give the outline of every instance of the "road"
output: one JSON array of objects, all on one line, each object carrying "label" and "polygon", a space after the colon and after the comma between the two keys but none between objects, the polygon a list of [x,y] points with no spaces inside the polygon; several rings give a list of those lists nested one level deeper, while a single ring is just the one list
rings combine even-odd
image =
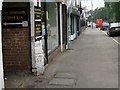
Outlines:
[{"label": "road", "polygon": [[[115,37],[110,37],[111,39],[119,45],[120,45],[120,36],[113,36]],[[107,35],[107,31],[101,31],[106,35]]]}]

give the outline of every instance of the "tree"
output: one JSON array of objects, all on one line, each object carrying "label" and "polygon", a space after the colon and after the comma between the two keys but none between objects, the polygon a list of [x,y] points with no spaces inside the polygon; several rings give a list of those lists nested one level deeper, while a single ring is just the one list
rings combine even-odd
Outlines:
[{"label": "tree", "polygon": [[[115,2],[105,2],[105,7],[97,8],[93,11],[91,11],[94,22],[96,19],[100,19],[100,18],[104,20],[104,21],[113,22],[120,22],[120,13],[119,15],[120,11],[120,0],[119,2],[117,1]],[[107,0],[105,0],[105,1],[106,1]]]},{"label": "tree", "polygon": [[108,21],[116,22],[120,22],[120,14],[119,16],[120,10],[120,2],[105,2],[105,8],[107,9],[107,13]]},{"label": "tree", "polygon": [[103,7],[99,8],[100,9],[96,8],[92,13],[93,19],[95,21],[97,19],[103,19],[105,22],[107,20],[106,11],[107,10]]}]

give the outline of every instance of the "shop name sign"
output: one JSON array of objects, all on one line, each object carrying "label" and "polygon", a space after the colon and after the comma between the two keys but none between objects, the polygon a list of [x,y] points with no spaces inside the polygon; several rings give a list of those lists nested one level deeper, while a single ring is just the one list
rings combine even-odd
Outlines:
[{"label": "shop name sign", "polygon": [[42,15],[42,12],[40,7],[34,6],[34,11],[35,19],[41,19]]},{"label": "shop name sign", "polygon": [[6,7],[3,7],[2,18],[2,25],[5,29],[5,26],[7,28],[11,28],[24,27],[28,27],[28,15],[29,17],[27,7],[16,7],[12,8],[8,7],[10,8]]},{"label": "shop name sign", "polygon": [[41,22],[42,18],[41,15],[42,17],[41,8],[40,7],[34,6],[34,10],[35,22],[35,33],[36,31],[35,35],[36,33],[36,38],[41,38],[42,36],[42,22],[41,24],[42,20]]}]

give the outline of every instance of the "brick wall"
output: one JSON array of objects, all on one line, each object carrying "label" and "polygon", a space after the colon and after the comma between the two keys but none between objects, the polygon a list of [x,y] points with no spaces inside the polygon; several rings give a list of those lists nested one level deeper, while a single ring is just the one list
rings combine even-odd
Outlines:
[{"label": "brick wall", "polygon": [[29,29],[27,28],[18,28],[14,29],[3,29],[3,53],[4,67],[5,71],[19,71],[28,70],[30,66],[30,48],[29,33]]}]

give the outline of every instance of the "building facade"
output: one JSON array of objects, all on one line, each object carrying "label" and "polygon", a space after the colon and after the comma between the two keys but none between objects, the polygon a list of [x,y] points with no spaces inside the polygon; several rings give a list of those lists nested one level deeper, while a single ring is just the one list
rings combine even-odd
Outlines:
[{"label": "building facade", "polygon": [[[50,2],[44,1],[46,2],[41,2],[41,0],[22,0],[19,2],[15,2],[15,0],[4,0],[1,4],[1,8],[0,13],[2,17],[0,17],[0,18],[2,22],[0,25],[0,29],[3,33],[0,33],[0,59],[1,57],[0,66],[0,82],[0,89],[5,87],[4,86],[4,72],[11,71],[18,72],[18,71],[23,72],[32,72],[36,74],[37,75],[43,74],[44,71],[47,65],[58,55],[66,49],[70,49],[70,45],[71,41],[78,37],[80,33],[80,26],[79,28],[80,22],[80,17],[78,9],[75,4],[72,4],[72,1],[64,0],[57,2]],[[3,70],[4,67],[4,71]]]},{"label": "building facade", "polygon": [[6,71],[22,71],[37,72],[42,73],[44,70],[44,53],[42,47],[42,40],[44,39],[42,35],[42,26],[41,22],[42,18],[41,17],[42,13],[40,6],[35,6],[37,5],[33,2],[28,0],[19,2],[15,2],[11,0],[12,1],[5,1],[3,2],[2,11],[2,21],[3,45],[3,51],[4,69]]},{"label": "building facade", "polygon": [[4,71],[27,71],[36,73],[37,75],[42,74],[43,74],[44,71],[46,66],[59,54],[64,51],[64,50],[69,48],[71,40],[74,40],[78,36],[80,20],[79,19],[80,14],[77,7],[70,1],[50,2],[45,1],[41,2],[41,0],[21,0],[21,2],[16,2],[13,0],[5,0],[3,1],[2,12],[2,39],[3,49],[2,47],[3,53],[3,59]]},{"label": "building facade", "polygon": [[67,29],[66,6],[64,5],[60,2],[40,2],[40,0],[35,2],[36,1],[28,0],[19,2],[15,2],[12,0],[8,2],[7,0],[4,0],[2,8],[2,25],[3,43],[3,52],[4,70],[7,71],[25,71],[34,72],[38,74],[36,75],[43,73],[46,66],[48,64],[53,60],[53,58],[63,51],[65,48],[67,40],[67,35],[66,31]]}]

